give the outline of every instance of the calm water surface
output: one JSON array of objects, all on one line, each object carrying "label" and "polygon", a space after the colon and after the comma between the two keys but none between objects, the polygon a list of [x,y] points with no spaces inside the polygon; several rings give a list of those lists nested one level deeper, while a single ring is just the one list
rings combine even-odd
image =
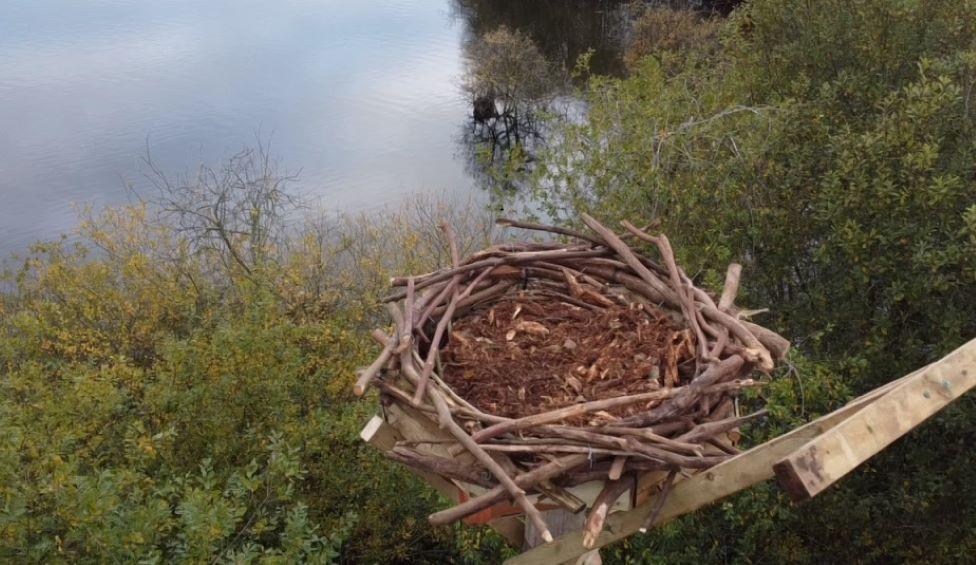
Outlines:
[{"label": "calm water surface", "polygon": [[458,86],[464,70],[462,45],[469,37],[504,24],[532,35],[548,58],[570,62],[587,48],[595,47],[598,70],[617,73],[620,61],[608,27],[616,1],[408,0],[5,0],[0,3],[0,252],[21,251],[31,241],[50,238],[73,228],[77,204],[105,205],[127,201],[126,185],[146,187],[144,157],[148,148],[157,164],[168,173],[180,173],[201,163],[214,164],[261,137],[289,171],[301,171],[297,189],[337,211],[355,211],[397,202],[413,192],[469,192],[477,190],[457,145],[471,111]]}]

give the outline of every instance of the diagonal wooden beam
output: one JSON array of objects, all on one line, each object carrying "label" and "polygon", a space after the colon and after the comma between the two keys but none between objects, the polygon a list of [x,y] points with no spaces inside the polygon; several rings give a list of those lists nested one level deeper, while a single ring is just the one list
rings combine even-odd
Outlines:
[{"label": "diagonal wooden beam", "polygon": [[[658,525],[773,477],[773,464],[810,455],[809,447],[820,446],[820,457],[828,451],[842,456],[820,459],[820,483],[811,483],[810,492],[818,493],[874,454],[976,385],[976,340],[972,340],[939,361],[876,389],[850,402],[842,408],[758,446],[706,471],[675,484],[654,525]],[[508,564],[538,564],[569,561],[584,553],[581,532],[574,532],[508,560]],[[657,497],[651,497],[633,510],[613,514],[608,518],[606,528],[597,541],[598,548],[627,537],[637,532],[655,504]],[[875,438],[856,448],[852,447],[865,434]]]},{"label": "diagonal wooden beam", "polygon": [[[909,377],[904,378],[859,397],[837,410],[758,446],[695,476],[675,483],[654,525],[659,525],[773,477],[773,464],[814,438],[840,423]],[[506,564],[538,564],[563,563],[577,558],[588,551],[582,544],[582,533],[577,531],[562,536],[547,544],[541,545],[508,560]],[[608,517],[604,531],[598,537],[595,548],[599,548],[630,536],[639,531],[655,504],[658,497],[654,495],[632,510],[615,513]]]},{"label": "diagonal wooden beam", "polygon": [[779,482],[795,502],[801,502],[816,496],[865,461],[916,427],[976,385],[976,340],[972,340],[939,361],[927,367],[882,396],[826,433],[813,439],[774,465]]}]

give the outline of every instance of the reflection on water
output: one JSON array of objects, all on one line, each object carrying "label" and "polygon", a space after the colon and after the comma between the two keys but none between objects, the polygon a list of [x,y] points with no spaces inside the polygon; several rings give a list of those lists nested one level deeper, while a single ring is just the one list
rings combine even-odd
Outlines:
[{"label": "reflection on water", "polygon": [[597,74],[620,76],[625,70],[620,53],[625,17],[624,9],[627,2],[616,0],[454,0],[456,16],[465,21],[468,41],[503,25],[524,32],[537,44],[547,59],[571,70],[580,55],[592,49],[591,70]]},{"label": "reflection on water", "polygon": [[512,192],[530,167],[536,148],[545,143],[545,121],[541,115],[551,110],[555,99],[564,93],[567,83],[565,71],[561,63],[547,60],[535,42],[523,32],[503,25],[481,35],[476,35],[464,43],[465,63],[464,90],[472,107],[472,124],[462,129],[461,142],[468,155],[469,173],[493,196],[503,196]]},{"label": "reflection on water", "polygon": [[256,135],[272,139],[272,150],[289,170],[301,170],[298,189],[332,209],[353,211],[393,202],[418,191],[471,191],[477,183],[458,154],[458,131],[471,121],[471,106],[460,88],[464,41],[502,24],[525,31],[553,61],[568,62],[592,46],[596,71],[616,72],[621,68],[612,37],[612,12],[618,2],[585,1],[573,2],[473,0],[278,0],[270,3],[251,0],[106,0],[4,0],[0,8],[0,253],[22,250],[27,243],[68,230],[74,223],[73,204],[91,202],[97,205],[126,201],[125,184],[146,187],[141,160],[148,145],[158,166],[175,173],[203,162],[215,163],[254,141]]}]

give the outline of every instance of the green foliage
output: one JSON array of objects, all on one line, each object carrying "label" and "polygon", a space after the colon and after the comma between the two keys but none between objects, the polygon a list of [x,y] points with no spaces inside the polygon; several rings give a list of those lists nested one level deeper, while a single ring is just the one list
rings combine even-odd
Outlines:
[{"label": "green foliage", "polygon": [[[567,124],[539,166],[534,191],[551,215],[571,219],[580,208],[610,219],[659,218],[689,270],[705,283],[721,285],[721,268],[731,260],[746,264],[741,304],[768,306],[773,310],[762,322],[783,331],[803,353],[790,377],[778,380],[765,394],[774,417],[769,431],[780,431],[839,405],[843,399],[897,377],[944,354],[976,335],[976,252],[974,226],[976,195],[976,117],[973,112],[976,51],[976,2],[826,1],[822,2],[755,0],[737,11],[724,27],[722,51],[690,56],[677,73],[666,59],[652,56],[639,61],[628,79],[594,79],[586,93],[592,109],[584,123]],[[973,455],[958,448],[972,440],[973,402],[965,399],[801,511],[792,510],[772,486],[752,489],[711,510],[684,519],[647,538],[630,541],[614,553],[620,560],[812,562],[826,554],[841,562],[960,561],[973,549]]]},{"label": "green foliage", "polygon": [[722,25],[719,19],[704,17],[690,9],[678,9],[652,5],[644,8],[633,25],[632,38],[625,57],[629,66],[636,66],[642,58],[652,57],[661,62],[674,71],[678,71],[692,64],[697,58],[710,59],[719,45],[717,34]]},{"label": "green foliage", "polygon": [[[38,244],[5,278],[0,303],[0,560],[39,562],[233,562],[436,561],[474,551],[455,544],[450,529],[431,530],[425,518],[440,502],[416,478],[382,459],[357,436],[375,403],[354,401],[349,393],[357,366],[365,365],[376,351],[366,334],[367,316],[393,268],[427,269],[438,263],[440,251],[427,245],[418,212],[438,210],[433,205],[394,215],[382,231],[354,218],[342,219],[326,237],[310,228],[291,240],[265,241],[264,259],[274,270],[212,259],[227,252],[210,242],[195,247],[189,235],[143,207],[108,211],[83,223],[81,243]],[[471,247],[478,231],[474,216],[454,213],[464,246]],[[376,244],[377,252],[357,255],[346,238],[355,237],[358,245]],[[405,249],[397,265],[380,250]]]}]

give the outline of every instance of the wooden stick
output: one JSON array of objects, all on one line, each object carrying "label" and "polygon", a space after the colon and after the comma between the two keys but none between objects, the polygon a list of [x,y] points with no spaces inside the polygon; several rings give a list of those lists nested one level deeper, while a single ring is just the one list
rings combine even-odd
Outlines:
[{"label": "wooden stick", "polygon": [[749,421],[763,417],[768,414],[768,410],[762,409],[761,410],[743,417],[734,417],[711,422],[707,422],[697,425],[696,427],[677,438],[680,441],[696,443],[736,428]]},{"label": "wooden stick", "polygon": [[376,329],[370,333],[370,337],[379,345],[382,347],[385,347],[389,341],[389,339],[383,330]]},{"label": "wooden stick", "polygon": [[476,442],[482,442],[499,435],[554,422],[596,411],[609,409],[645,401],[668,399],[676,395],[680,389],[664,388],[651,392],[586,402],[543,413],[532,415],[493,425],[472,435]]},{"label": "wooden stick", "polygon": [[[448,269],[443,269],[417,278],[415,289],[424,288],[432,284],[449,279],[454,276],[491,267],[495,267],[503,265],[514,265],[538,261],[607,256],[610,252],[604,249],[571,250],[561,249],[553,250],[518,252],[498,257],[490,257]],[[395,286],[406,286],[406,277],[396,277],[390,283]],[[397,293],[384,298],[385,301],[399,300],[403,297]]]},{"label": "wooden stick", "polygon": [[546,444],[535,444],[525,445],[486,443],[477,444],[486,451],[492,452],[513,453],[531,453],[535,454],[548,453],[558,454],[567,453],[579,453],[591,455],[611,455],[615,456],[624,455],[630,455],[629,451],[609,449],[599,447],[554,443],[554,442]]},{"label": "wooden stick", "polygon": [[443,231],[448,242],[450,255],[451,257],[452,263],[455,267],[460,265],[461,261],[459,249],[457,242],[456,235],[451,225],[446,221],[442,221],[439,225],[440,229]]},{"label": "wooden stick", "polygon": [[777,360],[785,359],[787,353],[791,345],[789,341],[775,332],[766,328],[745,320],[738,321],[763,344]]},{"label": "wooden stick", "polygon": [[728,327],[732,334],[739,339],[747,347],[750,354],[749,361],[757,363],[759,369],[768,374],[774,367],[770,352],[739,320],[713,306],[703,304],[701,310],[706,317],[719,324]]},{"label": "wooden stick", "polygon": [[[501,281],[493,285],[486,287],[464,298],[459,300],[451,317],[457,317],[469,309],[481,303],[498,297],[504,294],[514,285],[513,281]],[[446,306],[441,305],[433,309],[431,315],[443,317],[446,311]]]},{"label": "wooden stick", "polygon": [[[727,314],[711,302],[710,298],[704,292],[699,289],[692,287],[702,300],[702,311],[708,317],[725,326],[745,344],[755,358],[749,360],[757,362],[760,370],[767,373],[772,370],[774,366],[771,355],[764,345],[744,326],[735,318]],[[670,250],[670,245],[664,236],[656,238],[638,230],[628,223],[624,223],[626,228],[646,241],[657,243],[660,248],[663,244]],[[642,274],[640,270],[635,269],[638,274]],[[587,217],[584,213],[584,223]],[[676,264],[673,269],[677,269]]]},{"label": "wooden stick", "polygon": [[[674,433],[686,431],[694,426],[687,421],[682,419],[661,423],[656,423],[652,426],[641,428],[633,428],[616,425],[606,425],[595,428],[594,431],[614,435],[632,435],[636,437],[645,437],[653,441],[654,437],[662,437],[670,435]],[[650,434],[651,438],[644,434]]]},{"label": "wooden stick", "polygon": [[713,365],[688,385],[679,388],[679,393],[675,398],[665,402],[644,414],[633,416],[620,421],[617,425],[629,427],[642,427],[663,420],[672,418],[685,412],[698,398],[706,387],[715,383],[724,377],[738,373],[744,363],[742,357],[735,355]]},{"label": "wooden stick", "polygon": [[381,381],[377,381],[376,385],[386,394],[412,407],[425,412],[432,413],[436,413],[436,409],[432,406],[428,404],[416,403],[413,402],[413,398],[406,392],[392,384]]},{"label": "wooden stick", "polygon": [[613,461],[608,473],[608,478],[612,481],[619,480],[621,476],[628,459],[628,456],[616,456]]},{"label": "wooden stick", "polygon": [[[693,298],[682,280],[682,274],[677,265],[673,250],[668,239],[664,234],[654,237],[638,229],[627,221],[623,221],[622,225],[637,237],[653,243],[657,246],[667,267],[672,287],[677,294],[680,301],[685,320],[688,325],[694,332],[701,357],[705,359],[709,354],[705,338],[698,320],[698,313],[695,307]],[[623,251],[615,249],[619,254]],[[642,274],[639,270],[637,274]],[[621,244],[625,245],[621,240]]]},{"label": "wooden stick", "polygon": [[407,292],[404,305],[404,313],[405,321],[403,326],[400,331],[398,350],[400,351],[405,350],[411,346],[414,326],[414,308],[415,294],[414,281],[413,277],[409,277],[407,287]]},{"label": "wooden stick", "polygon": [[655,501],[655,505],[639,529],[640,533],[646,533],[651,526],[656,522],[664,506],[671,488],[677,475],[677,471],[671,471],[668,475],[662,486],[661,490]]},{"label": "wooden stick", "polygon": [[580,262],[570,261],[567,263],[582,270],[592,276],[597,276],[621,285],[633,292],[644,297],[652,303],[678,307],[680,302],[674,292],[666,285],[662,288],[649,284],[628,270],[598,265],[586,266]]},{"label": "wooden stick", "polygon": [[[434,296],[424,307],[416,323],[411,322],[411,327],[416,329],[422,332],[427,319],[431,316],[435,309],[439,307],[449,296],[453,297],[454,293],[462,278],[459,274],[450,278],[450,280],[441,291]],[[455,269],[460,266],[461,261],[454,231],[447,222],[442,222],[439,227],[443,231],[449,247],[452,265]],[[413,282],[414,277],[410,277],[408,281],[408,288]]]},{"label": "wooden stick", "polygon": [[[580,280],[597,288],[601,288],[605,286],[605,282],[573,268],[562,264],[550,262],[538,262],[534,267],[540,270],[546,270],[554,273],[562,273],[563,269],[568,269],[573,276],[579,278]],[[532,269],[532,266],[524,268]],[[583,261],[587,261],[585,258]]]},{"label": "wooden stick", "polygon": [[[566,487],[570,487],[593,481],[604,481],[609,480],[609,471],[611,462],[604,461],[584,470],[573,471],[565,474],[559,481]],[[641,458],[636,457],[629,457],[624,469],[624,473],[630,472],[645,473],[651,471],[668,471],[673,468],[665,463]]]},{"label": "wooden stick", "polygon": [[449,296],[453,296],[454,291],[460,282],[460,277],[455,277],[450,280],[439,293],[427,303],[417,319],[414,326],[417,330],[421,330],[429,317],[430,317],[435,309],[442,305]]},{"label": "wooden stick", "polygon": [[727,396],[719,401],[714,407],[710,413],[705,417],[705,421],[716,421],[724,419],[731,416],[734,411],[734,402],[733,398]]},{"label": "wooden stick", "polygon": [[539,296],[551,298],[564,302],[568,304],[589,310],[595,311],[599,311],[603,308],[583,301],[553,290],[545,289],[540,289],[537,293]]},{"label": "wooden stick", "polygon": [[[532,431],[574,439],[585,442],[621,449],[626,449],[626,439],[598,433],[599,429],[587,430],[569,426],[546,425]],[[701,447],[689,442],[681,442],[658,435],[646,430],[633,430],[633,434],[626,434],[642,438],[665,446],[671,449],[697,455],[701,455]]]},{"label": "wooden stick", "polygon": [[723,328],[709,353],[709,357],[712,359],[718,359],[728,344],[729,337],[729,333],[727,329]]},{"label": "wooden stick", "polygon": [[496,461],[485,451],[454,421],[446,402],[440,392],[434,388],[429,388],[427,392],[439,414],[439,420],[441,427],[446,429],[479,461],[488,469],[508,492],[533,523],[546,543],[553,541],[553,537],[540,513],[525,495],[525,491],[521,489]]},{"label": "wooden stick", "polygon": [[717,448],[727,454],[732,455],[737,455],[742,452],[735,447],[714,437],[705,438],[704,442]]},{"label": "wooden stick", "polygon": [[413,468],[434,473],[441,476],[492,489],[496,484],[481,473],[478,468],[468,465],[461,464],[457,460],[425,454],[415,450],[400,446],[396,446],[392,450],[383,452],[383,455],[392,460],[396,461]]},{"label": "wooden stick", "polygon": [[498,218],[495,223],[504,227],[512,227],[529,230],[547,232],[570,237],[590,242],[596,245],[604,245],[602,241],[586,234],[565,228],[503,218]]},{"label": "wooden stick", "polygon": [[619,497],[632,488],[634,481],[630,478],[621,479],[608,481],[595,500],[583,528],[583,547],[592,548],[595,544],[596,540],[601,532],[610,509]]},{"label": "wooden stick", "polygon": [[[619,259],[607,257],[593,257],[589,258],[562,261],[562,263],[569,264],[574,262],[580,265],[588,267],[597,267],[608,268],[612,270],[629,270],[628,265]],[[641,255],[637,255],[638,260],[646,267],[659,276],[666,274],[666,270],[653,261]]]},{"label": "wooden stick", "polygon": [[451,321],[455,310],[459,301],[467,297],[476,286],[482,280],[487,276],[491,269],[486,269],[479,274],[472,283],[467,286],[464,291],[459,294],[455,293],[444,314],[437,324],[426,360],[422,368],[419,381],[414,396],[414,401],[419,402],[423,397],[430,374],[432,372],[435,358],[439,354],[440,342],[448,325]]},{"label": "wooden stick", "polygon": [[566,510],[574,514],[579,512],[586,508],[586,503],[578,497],[561,487],[553,484],[549,481],[542,481],[534,487],[539,492],[558,504]]},{"label": "wooden stick", "polygon": [[612,231],[584,212],[581,217],[584,223],[603,238],[607,244],[643,281],[663,294],[676,292],[676,289],[671,289],[645,266],[628,246]]},{"label": "wooden stick", "polygon": [[723,286],[723,290],[718,303],[718,308],[727,312],[732,306],[739,289],[742,267],[742,265],[737,263],[730,263],[727,269],[725,281]]},{"label": "wooden stick", "polygon": [[690,442],[679,441],[656,434],[646,429],[631,429],[631,432],[623,435],[646,440],[659,446],[673,451],[696,456],[699,456],[703,453],[701,447]]},{"label": "wooden stick", "polygon": [[[380,371],[392,355],[396,341],[389,339],[386,345],[380,354],[372,364],[361,372],[353,388],[354,394],[361,397],[372,380]],[[374,333],[378,333],[385,336],[380,330],[375,330]]]},{"label": "wooden stick", "polygon": [[[445,510],[429,515],[429,522],[434,526],[448,524],[475,513],[505,499],[508,493],[504,486],[498,485],[484,494],[471,498],[467,501]],[[546,480],[563,473],[587,462],[588,456],[581,454],[573,454],[542,465],[532,470],[515,477],[515,482],[520,488],[529,489],[533,487],[541,481]]]},{"label": "wooden stick", "polygon": [[633,438],[627,438],[627,448],[633,453],[668,463],[676,468],[704,469],[715,465],[723,461],[728,458],[724,456],[698,456],[698,457],[682,455],[669,451],[663,449],[659,449],[639,442]]}]

